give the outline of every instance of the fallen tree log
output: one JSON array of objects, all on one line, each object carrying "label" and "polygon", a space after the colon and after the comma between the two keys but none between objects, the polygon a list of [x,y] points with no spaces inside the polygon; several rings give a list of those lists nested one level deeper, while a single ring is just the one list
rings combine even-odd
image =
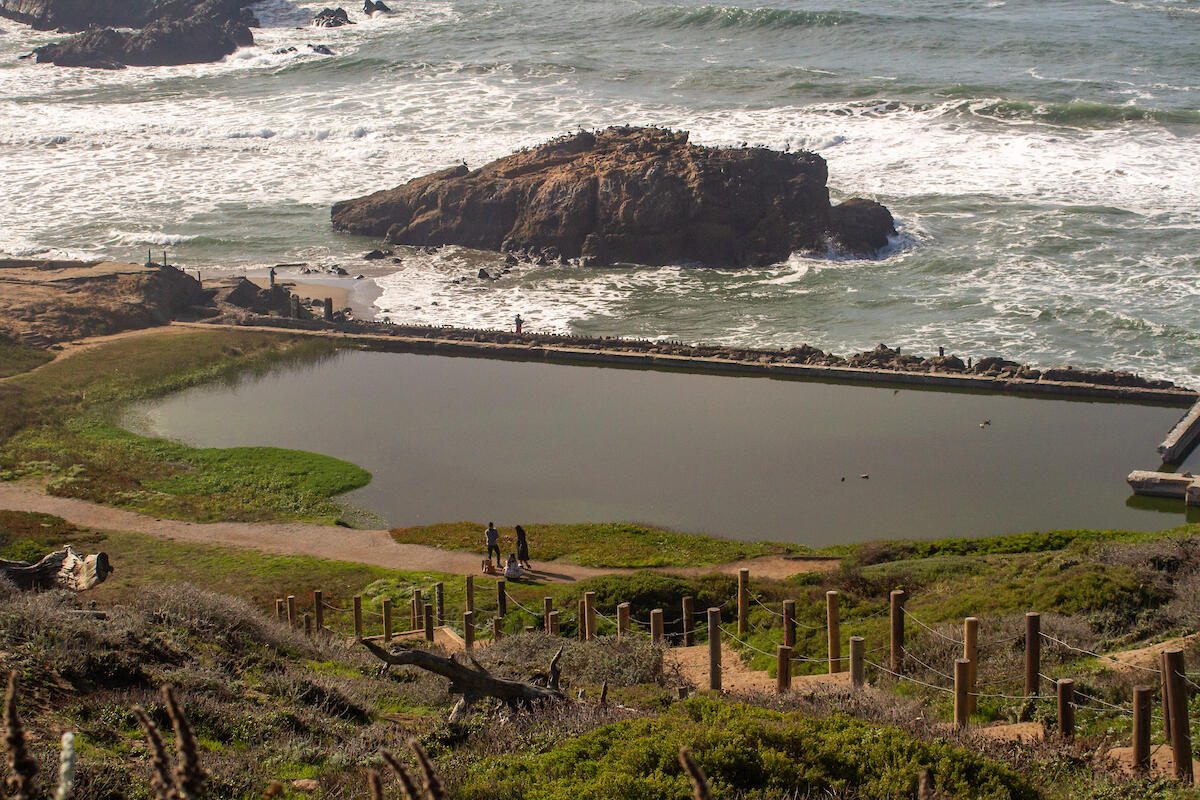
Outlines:
[{"label": "fallen tree log", "polygon": [[92,588],[105,580],[113,570],[106,553],[99,553],[82,557],[76,554],[69,545],[60,551],[49,554],[36,562],[0,560],[0,575],[6,578],[22,590],[35,591],[59,588],[78,592]]},{"label": "fallen tree log", "polygon": [[492,697],[502,701],[513,710],[529,709],[541,704],[560,702],[567,699],[560,686],[561,670],[558,664],[563,651],[559,649],[551,661],[545,685],[496,677],[471,657],[472,668],[458,662],[453,656],[446,658],[422,649],[408,649],[391,652],[369,641],[362,641],[363,645],[380,660],[390,665],[412,665],[446,678],[450,680],[449,692],[462,696],[450,714],[450,722],[462,721],[473,704],[484,697]]}]

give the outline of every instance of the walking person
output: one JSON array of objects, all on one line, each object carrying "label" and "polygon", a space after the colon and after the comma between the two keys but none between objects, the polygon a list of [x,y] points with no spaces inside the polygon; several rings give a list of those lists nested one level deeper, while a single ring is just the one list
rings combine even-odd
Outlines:
[{"label": "walking person", "polygon": [[515,525],[517,558],[523,568],[527,570],[531,570],[528,545],[526,533],[521,525]]},{"label": "walking person", "polygon": [[498,569],[503,563],[500,549],[498,545],[498,540],[499,534],[493,522],[489,522],[485,533],[485,537],[488,559],[490,563],[493,551],[495,552],[496,565]]}]

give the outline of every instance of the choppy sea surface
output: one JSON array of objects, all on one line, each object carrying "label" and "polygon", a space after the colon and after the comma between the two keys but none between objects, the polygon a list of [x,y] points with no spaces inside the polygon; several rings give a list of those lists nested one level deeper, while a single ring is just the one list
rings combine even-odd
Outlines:
[{"label": "choppy sea surface", "polygon": [[[644,0],[414,0],[370,19],[347,3],[356,25],[327,31],[306,25],[323,3],[264,0],[256,45],[211,65],[100,71],[60,69],[16,58],[56,36],[0,21],[0,253],[143,259],[147,248],[168,246],[173,263],[243,271],[287,261],[365,271],[360,255],[378,243],[331,231],[328,205],[463,161],[473,166],[563,133],[613,124],[657,124],[690,130],[700,144],[810,148],[828,159],[833,194],[873,196],[893,209],[902,235],[878,261],[801,257],[756,270],[521,267],[498,282],[452,282],[496,261],[494,256],[447,247],[434,255],[402,248],[400,264],[375,265],[377,314],[403,321],[505,326],[518,311],[532,328],[767,346],[808,343],[842,353],[884,342],[918,352],[996,353],[1039,365],[1113,366],[1196,385],[1200,329],[1200,0],[803,0],[714,4]],[[308,44],[326,44],[336,55],[313,55]]]}]

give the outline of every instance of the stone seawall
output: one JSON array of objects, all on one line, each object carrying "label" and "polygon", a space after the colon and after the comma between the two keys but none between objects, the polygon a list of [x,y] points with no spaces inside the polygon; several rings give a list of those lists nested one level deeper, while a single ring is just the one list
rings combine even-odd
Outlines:
[{"label": "stone seawall", "polygon": [[[737,348],[694,347],[647,341],[534,334],[516,335],[508,332],[442,327],[405,326],[355,321],[328,323],[318,320],[297,320],[274,317],[246,317],[239,324],[254,327],[295,330],[335,335],[364,346],[385,351],[582,365],[597,365],[731,375],[761,376],[782,379],[1011,394],[1062,399],[1093,400],[1186,407],[1195,403],[1200,395],[1190,389],[1108,385],[1078,381],[1051,380],[873,367],[793,363],[785,360],[787,351]],[[659,352],[660,348],[707,353],[699,356],[688,352]]]}]

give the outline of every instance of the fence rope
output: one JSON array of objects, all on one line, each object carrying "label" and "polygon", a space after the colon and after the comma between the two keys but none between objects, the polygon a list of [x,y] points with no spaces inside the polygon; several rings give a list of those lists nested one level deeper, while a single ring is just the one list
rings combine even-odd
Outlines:
[{"label": "fence rope", "polygon": [[957,639],[942,633],[936,630],[910,613],[906,608],[901,608],[904,615],[931,633],[948,641],[959,645],[964,644],[963,640]]},{"label": "fence rope", "polygon": [[931,689],[945,693],[954,694],[954,690],[932,684],[901,674],[895,672],[873,661],[867,660],[865,663],[875,668],[896,678],[909,682],[924,686]]},{"label": "fence rope", "polygon": [[952,675],[937,669],[924,662],[914,654],[907,648],[901,648],[906,657],[910,658],[928,670],[936,674],[953,682],[954,678]]},{"label": "fence rope", "polygon": [[507,599],[509,600],[519,608],[534,617],[542,617],[545,615],[540,611],[535,612],[526,607],[510,594],[506,590],[504,593]]},{"label": "fence rope", "polygon": [[1111,656],[1101,654],[1071,645],[1061,640],[1044,633],[1039,632],[1041,637],[1049,641],[1060,645],[1070,650],[1078,652],[1127,667],[1154,674],[1161,674],[1161,670],[1142,666],[1122,661]]}]

